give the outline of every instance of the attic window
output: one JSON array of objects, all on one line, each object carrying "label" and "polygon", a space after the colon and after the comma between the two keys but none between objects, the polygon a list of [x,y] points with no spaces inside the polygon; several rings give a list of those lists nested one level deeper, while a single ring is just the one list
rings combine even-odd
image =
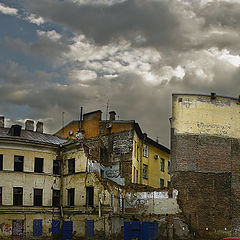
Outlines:
[{"label": "attic window", "polygon": [[21,126],[19,125],[12,125],[10,129],[9,130],[8,135],[13,136],[20,136],[21,134]]}]

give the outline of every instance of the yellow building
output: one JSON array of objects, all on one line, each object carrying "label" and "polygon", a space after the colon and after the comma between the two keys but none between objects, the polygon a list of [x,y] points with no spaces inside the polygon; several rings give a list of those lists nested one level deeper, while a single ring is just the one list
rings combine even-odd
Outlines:
[{"label": "yellow building", "polygon": [[99,145],[94,147],[100,152],[96,155],[96,160],[102,162],[106,166],[114,167],[116,175],[121,177],[117,180],[111,177],[110,179],[121,185],[126,185],[133,183],[142,184],[157,188],[167,187],[170,183],[170,150],[162,145],[143,134],[139,125],[133,120],[116,120],[115,117],[116,113],[111,110],[109,120],[102,120],[101,117],[102,112],[98,110],[83,115],[83,120],[78,120],[70,122],[56,133],[57,136],[72,139],[81,138],[90,141],[96,141],[98,138]]},{"label": "yellow building", "polygon": [[30,120],[26,121],[24,131],[20,125],[14,125],[10,128],[4,128],[4,117],[0,117],[0,238],[24,237],[27,239],[45,238],[60,235],[60,229],[62,229],[63,238],[82,237],[103,234],[107,234],[118,232],[122,223],[118,216],[121,212],[120,205],[121,191],[118,185],[109,180],[100,179],[101,172],[98,164],[91,160],[86,144],[78,140],[69,142],[59,137],[43,133],[43,124],[39,121],[34,132],[34,122]]},{"label": "yellow building", "polygon": [[35,236],[42,235],[51,236],[52,220],[59,219],[60,215],[60,210],[58,207],[58,203],[60,196],[58,194],[61,187],[61,183],[60,172],[54,171],[58,162],[57,158],[58,154],[58,146],[66,141],[51,135],[43,134],[43,124],[38,121],[36,131],[34,131],[33,121],[27,120],[25,126],[25,130],[22,130],[20,125],[14,125],[10,128],[4,128],[4,117],[0,117],[0,227],[0,237],[25,236],[30,239],[35,233]]}]

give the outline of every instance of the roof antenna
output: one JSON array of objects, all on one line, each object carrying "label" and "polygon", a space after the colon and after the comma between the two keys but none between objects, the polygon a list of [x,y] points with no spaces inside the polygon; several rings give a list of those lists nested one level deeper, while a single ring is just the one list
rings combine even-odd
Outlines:
[{"label": "roof antenna", "polygon": [[83,107],[81,106],[80,110],[79,123],[79,133],[81,131],[82,125],[82,119]]},{"label": "roof antenna", "polygon": [[109,108],[109,100],[107,100],[106,114],[106,122],[107,120]]},{"label": "roof antenna", "polygon": [[64,136],[64,112],[62,112],[62,124],[63,134]]}]

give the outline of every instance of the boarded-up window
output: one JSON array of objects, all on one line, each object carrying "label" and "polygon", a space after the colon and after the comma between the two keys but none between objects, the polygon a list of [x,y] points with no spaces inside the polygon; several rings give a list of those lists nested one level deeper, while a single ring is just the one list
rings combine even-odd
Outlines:
[{"label": "boarded-up window", "polygon": [[42,206],[43,191],[42,189],[34,189],[34,206]]},{"label": "boarded-up window", "polygon": [[34,172],[38,173],[42,173],[43,171],[43,158],[35,158]]},{"label": "boarded-up window", "polygon": [[12,223],[12,235],[15,236],[19,237],[20,235],[20,237],[23,236],[24,224],[24,220],[13,220]]},{"label": "boarded-up window", "polygon": [[69,174],[74,173],[75,173],[75,159],[73,158],[74,159],[69,159],[68,162],[68,172]]},{"label": "boarded-up window", "polygon": [[57,207],[61,206],[60,205],[60,190],[54,190],[53,188],[53,195],[52,202],[52,206]]},{"label": "boarded-up window", "polygon": [[161,178],[160,181],[160,187],[163,188],[164,188],[164,179]]},{"label": "boarded-up window", "polygon": [[94,187],[86,187],[86,205],[89,206],[93,206],[94,204]]},{"label": "boarded-up window", "polygon": [[3,170],[3,156],[4,155],[0,154],[0,170]]},{"label": "boarded-up window", "polygon": [[143,178],[147,179],[148,177],[148,165],[144,164],[143,165]]},{"label": "boarded-up window", "polygon": [[72,188],[67,190],[68,192],[68,206],[74,206],[74,200],[75,190],[76,189]]},{"label": "boarded-up window", "polygon": [[23,172],[23,168],[24,158],[23,156],[14,156],[14,171],[16,171]]},{"label": "boarded-up window", "polygon": [[21,187],[14,187],[13,190],[13,205],[16,206],[22,206],[23,202],[23,188]]},{"label": "boarded-up window", "polygon": [[53,160],[53,174],[61,175],[60,174],[60,161],[58,160]]},{"label": "boarded-up window", "polygon": [[143,147],[143,156],[148,158],[149,155],[148,146],[144,144]]},{"label": "boarded-up window", "polygon": [[164,168],[165,162],[165,161],[162,157],[160,160],[160,170],[164,172],[165,166]]}]

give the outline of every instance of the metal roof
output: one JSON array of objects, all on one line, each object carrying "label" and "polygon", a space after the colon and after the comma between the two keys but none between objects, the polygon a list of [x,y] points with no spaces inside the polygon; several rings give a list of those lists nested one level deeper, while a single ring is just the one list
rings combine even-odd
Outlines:
[{"label": "metal roof", "polygon": [[9,130],[9,128],[0,128],[0,141],[1,139],[13,141],[30,142],[43,144],[52,145],[59,145],[64,143],[68,141],[67,140],[50,134],[40,133],[32,131],[24,130],[22,128],[21,133],[21,135],[19,136],[12,136],[8,134]]}]

